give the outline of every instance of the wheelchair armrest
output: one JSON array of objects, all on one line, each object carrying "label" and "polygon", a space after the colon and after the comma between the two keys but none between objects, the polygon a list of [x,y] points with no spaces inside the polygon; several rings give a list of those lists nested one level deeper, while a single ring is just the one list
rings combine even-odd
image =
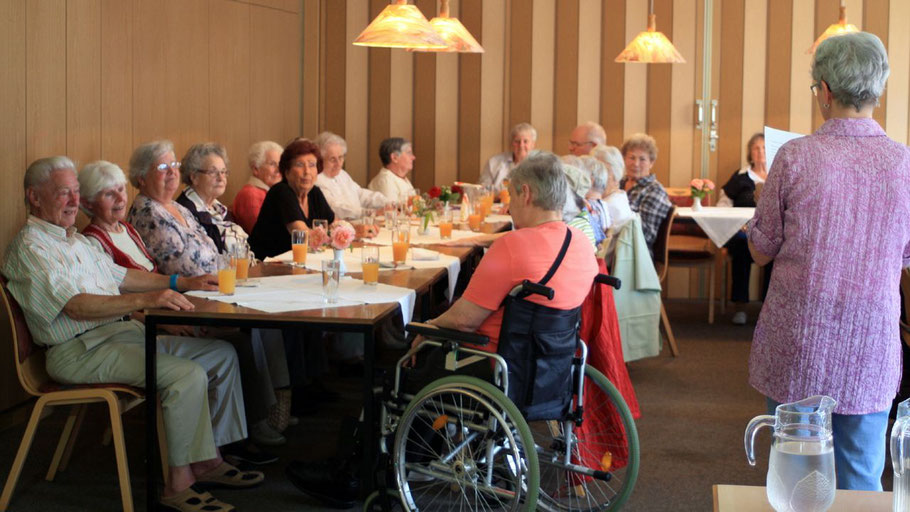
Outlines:
[{"label": "wheelchair armrest", "polygon": [[465,343],[477,345],[486,345],[490,341],[488,336],[441,327],[425,323],[411,322],[406,327],[406,331],[418,334],[437,341],[452,341],[460,343]]},{"label": "wheelchair armrest", "polygon": [[516,289],[520,292],[522,291],[531,294],[541,295],[549,300],[553,300],[555,292],[552,288],[536,283],[532,282],[529,280],[524,280]]},{"label": "wheelchair armrest", "polygon": [[615,289],[621,289],[621,281],[618,277],[611,276],[604,274],[599,274],[594,278],[595,283],[611,286]]}]

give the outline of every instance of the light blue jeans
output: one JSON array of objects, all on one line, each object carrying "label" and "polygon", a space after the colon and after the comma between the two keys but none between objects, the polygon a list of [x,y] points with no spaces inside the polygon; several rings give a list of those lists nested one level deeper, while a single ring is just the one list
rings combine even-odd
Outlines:
[{"label": "light blue jeans", "polygon": [[[888,415],[889,409],[880,412],[856,415],[832,414],[835,460],[835,467],[838,489],[882,491],[881,477],[884,469],[887,438]],[[775,409],[780,403],[766,397],[769,414],[774,415]]]}]

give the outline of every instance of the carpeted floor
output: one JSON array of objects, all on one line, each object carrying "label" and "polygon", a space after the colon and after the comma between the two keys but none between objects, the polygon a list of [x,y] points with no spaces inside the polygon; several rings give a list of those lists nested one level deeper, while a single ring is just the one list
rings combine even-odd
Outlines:
[{"label": "carpeted floor", "polygon": [[[667,351],[655,358],[630,363],[629,370],[644,414],[637,424],[642,445],[641,470],[637,485],[626,511],[706,511],[712,509],[712,483],[764,485],[771,432],[762,432],[758,448],[758,467],[748,466],[743,447],[743,431],[749,419],[764,412],[764,398],[747,385],[747,364],[752,330],[759,306],[750,309],[750,324],[740,327],[729,324],[731,313],[718,318],[714,325],[708,325],[704,302],[669,302],[667,307],[682,355],[673,359]],[[89,414],[69,468],[50,483],[43,478],[66,414],[60,410],[42,422],[9,510],[13,511],[111,511],[120,509],[113,449],[99,444],[106,416],[99,405]],[[244,511],[296,511],[325,510],[295,490],[282,474],[285,464],[292,459],[316,460],[332,453],[341,414],[355,414],[360,405],[358,380],[333,378],[330,383],[344,392],[345,401],[326,407],[326,421],[308,417],[287,432],[290,443],[281,449],[282,461],[267,468],[267,482],[253,491],[216,491],[216,496]],[[143,510],[144,496],[142,412],[136,411],[125,416],[134,495],[138,510]],[[25,427],[21,425],[0,432],[0,479],[4,482]],[[890,478],[884,485],[890,490]]]}]

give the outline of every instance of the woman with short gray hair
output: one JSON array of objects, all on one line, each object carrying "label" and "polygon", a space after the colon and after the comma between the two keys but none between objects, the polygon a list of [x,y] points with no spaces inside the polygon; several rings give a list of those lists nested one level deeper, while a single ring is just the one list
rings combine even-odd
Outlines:
[{"label": "woman with short gray hair", "polygon": [[[344,139],[331,132],[322,132],[314,139],[314,143],[319,147],[323,162],[322,171],[317,175],[316,184],[323,194],[329,205],[337,217],[352,220],[361,218],[365,210],[384,208],[390,202],[383,193],[360,186],[347,172],[344,168],[347,145]],[[374,235],[372,225],[365,235],[370,236]]]},{"label": "woman with short gray hair", "polygon": [[214,143],[203,143],[190,146],[181,163],[181,179],[187,186],[175,201],[189,210],[205,230],[214,243],[220,253],[224,253],[236,244],[242,244],[248,237],[247,232],[235,222],[227,207],[217,199],[225,192],[229,174],[227,153],[222,145]]},{"label": "woman with short gray hair", "polygon": [[828,395],[837,401],[831,420],[835,439],[834,452],[838,488],[881,491],[889,410],[901,379],[901,341],[897,325],[900,315],[900,270],[910,265],[910,148],[889,138],[872,116],[890,70],[885,49],[878,37],[868,33],[854,33],[829,38],[820,44],[814,56],[812,91],[825,123],[812,134],[786,142],[776,154],[748,231],[750,253],[759,266],[774,261],[768,292],[755,329],[749,364],[751,386],[766,396],[768,409],[812,395]]},{"label": "woman with short gray hair", "polygon": [[510,136],[511,144],[511,150],[491,157],[483,168],[480,177],[480,184],[491,187],[495,193],[504,188],[504,181],[509,179],[509,173],[534,151],[536,145],[537,135],[536,129],[530,123],[519,123],[512,128]]},{"label": "woman with short gray hair", "polygon": [[618,233],[634,215],[629,203],[629,199],[625,191],[620,188],[619,184],[625,174],[625,168],[624,159],[620,150],[614,146],[600,145],[595,146],[590,155],[604,164],[607,170],[607,185],[601,196],[610,218],[610,229],[613,235],[617,235]]},{"label": "woman with short gray hair", "polygon": [[278,143],[271,141],[262,141],[253,144],[250,148],[248,154],[248,159],[251,175],[246,183],[235,196],[231,209],[236,221],[246,233],[251,233],[259,214],[267,192],[274,185],[281,181],[282,177],[278,169],[281,154],[283,149]]}]

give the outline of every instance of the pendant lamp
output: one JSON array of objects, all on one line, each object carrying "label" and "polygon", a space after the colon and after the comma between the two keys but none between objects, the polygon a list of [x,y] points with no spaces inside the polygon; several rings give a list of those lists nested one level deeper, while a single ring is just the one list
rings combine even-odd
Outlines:
[{"label": "pendant lamp", "polygon": [[361,33],[352,44],[360,46],[415,49],[447,49],[447,43],[439,36],[416,6],[407,4],[407,0],[395,0],[392,4],[385,7],[380,13]]},{"label": "pendant lamp", "polygon": [[810,54],[814,54],[819,44],[826,39],[830,37],[860,31],[855,25],[847,23],[845,0],[841,0],[838,23],[830,25],[816,40],[806,53]]},{"label": "pendant lamp", "polygon": [[616,58],[614,62],[661,63],[685,63],[685,60],[665,35],[656,30],[656,18],[653,7],[653,0],[651,0],[648,21],[647,30],[638,34]]},{"label": "pendant lamp", "polygon": [[429,23],[437,33],[446,43],[447,47],[443,49],[431,48],[408,50],[411,51],[456,52],[465,53],[483,53],[484,49],[482,47],[461,22],[456,18],[449,16],[449,0],[440,0],[440,11],[438,16],[431,19]]}]

